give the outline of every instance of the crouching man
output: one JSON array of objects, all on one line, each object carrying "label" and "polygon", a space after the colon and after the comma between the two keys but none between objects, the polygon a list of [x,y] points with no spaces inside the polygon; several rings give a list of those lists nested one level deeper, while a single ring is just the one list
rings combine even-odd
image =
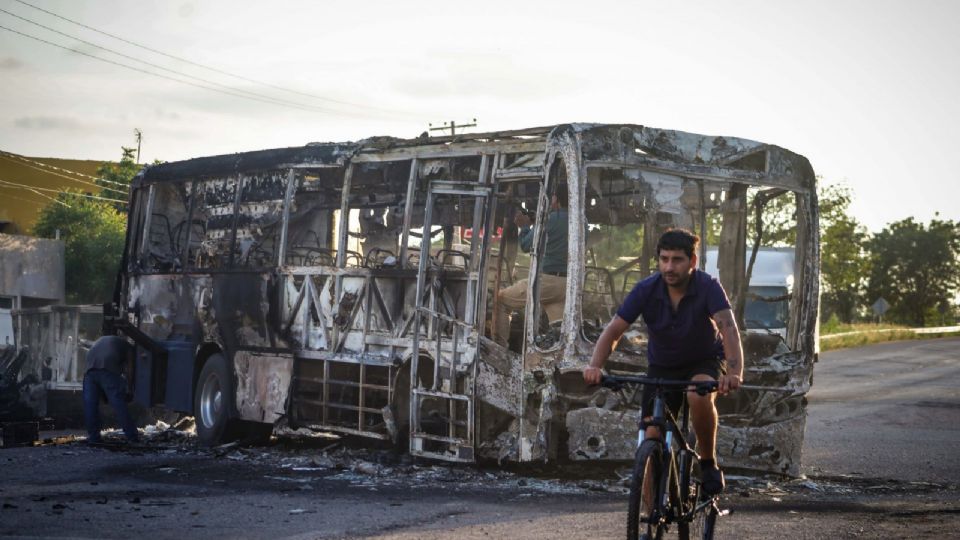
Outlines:
[{"label": "crouching man", "polygon": [[83,382],[84,419],[89,443],[101,443],[101,422],[99,408],[101,398],[113,407],[119,424],[129,442],[138,442],[138,434],[136,425],[127,408],[127,397],[130,393],[132,377],[124,378],[125,370],[131,366],[134,356],[134,348],[125,338],[107,335],[98,339],[87,353],[86,360],[86,370]]}]

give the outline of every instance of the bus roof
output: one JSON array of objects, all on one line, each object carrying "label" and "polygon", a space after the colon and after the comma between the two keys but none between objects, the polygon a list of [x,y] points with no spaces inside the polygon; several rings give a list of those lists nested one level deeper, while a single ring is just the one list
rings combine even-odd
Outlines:
[{"label": "bus roof", "polygon": [[628,162],[657,169],[663,169],[692,177],[720,178],[769,185],[768,178],[780,179],[775,183],[791,189],[809,190],[814,182],[812,167],[804,157],[776,146],[737,137],[713,136],[627,124],[603,124],[575,123],[496,132],[459,134],[451,136],[430,137],[425,134],[409,139],[381,136],[350,142],[311,143],[301,147],[270,149],[198,158],[149,166],[140,175],[140,182],[176,181],[192,178],[287,168],[317,168],[342,167],[351,162],[375,162],[476,156],[492,152],[516,153],[543,152],[551,138],[565,132],[572,132],[580,142],[581,153],[587,161],[614,163]]}]

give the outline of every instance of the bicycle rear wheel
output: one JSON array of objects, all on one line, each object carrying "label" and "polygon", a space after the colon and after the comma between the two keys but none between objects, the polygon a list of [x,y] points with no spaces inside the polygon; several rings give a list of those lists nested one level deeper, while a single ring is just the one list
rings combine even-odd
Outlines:
[{"label": "bicycle rear wheel", "polygon": [[653,523],[652,517],[660,514],[657,510],[657,501],[662,499],[659,495],[663,486],[662,478],[663,472],[662,447],[660,441],[648,439],[642,442],[636,453],[633,473],[631,478],[627,525],[627,540],[638,540],[642,538],[652,540],[661,540],[664,533],[664,526],[658,523]]}]

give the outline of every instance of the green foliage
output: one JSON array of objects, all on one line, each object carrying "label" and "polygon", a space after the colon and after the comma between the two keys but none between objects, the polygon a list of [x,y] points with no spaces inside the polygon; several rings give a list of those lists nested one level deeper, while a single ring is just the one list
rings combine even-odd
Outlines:
[{"label": "green foliage", "polygon": [[63,193],[57,198],[60,203],[52,203],[42,209],[37,223],[34,228],[34,235],[45,237],[53,237],[58,229],[65,244],[66,287],[68,303],[100,303],[109,300],[111,296],[125,237],[125,214],[121,214],[109,203],[81,197],[71,193]]},{"label": "green foliage", "polygon": [[844,324],[837,322],[835,327],[830,321],[836,321],[835,317],[826,323],[822,324],[820,329],[821,337],[820,347],[822,351],[859,347],[870,344],[893,341],[928,339],[957,336],[960,332],[929,333],[919,334],[901,325],[863,323],[853,324]]},{"label": "green foliage", "polygon": [[83,197],[76,193],[63,193],[58,198],[58,202],[50,204],[42,209],[33,232],[36,236],[53,237],[58,229],[65,244],[66,290],[68,303],[99,303],[107,301],[111,298],[125,239],[127,195],[130,183],[141,167],[134,160],[135,148],[122,147],[122,157],[119,163],[104,162],[97,170],[97,184],[104,188],[100,196],[125,201],[114,203]]},{"label": "green foliage", "polygon": [[840,221],[845,220],[853,220],[847,214],[853,195],[851,188],[844,184],[832,184],[830,185],[820,185],[818,192],[818,196],[820,209],[820,221],[821,229],[828,228]]},{"label": "green foliage", "polygon": [[[763,234],[761,246],[791,246],[796,245],[796,196],[790,191],[769,200],[764,207],[763,214]],[[834,184],[826,185],[818,182],[818,194],[820,213],[820,230],[824,231],[837,222],[845,219],[850,220],[847,213],[852,197],[852,191],[849,186],[841,184]],[[748,218],[748,236],[752,242],[755,231],[755,210],[751,206]]]},{"label": "green foliage", "polygon": [[925,314],[925,322],[927,326],[951,326],[957,324],[958,320],[957,310],[958,306],[947,303],[939,303],[941,304],[929,306]]},{"label": "green foliage", "polygon": [[[129,189],[132,180],[142,167],[136,163],[134,158],[135,148],[122,147],[122,157],[119,163],[105,162],[97,169],[98,178],[96,183],[105,189],[101,195],[113,199],[121,199],[127,202]],[[112,203],[117,212],[126,213],[126,202],[123,203]]]},{"label": "green foliage", "polygon": [[[794,246],[796,242],[796,196],[791,192],[786,192],[767,201],[763,207],[761,219],[762,233],[760,245],[767,247],[777,247]],[[752,197],[747,219],[748,253],[756,237],[756,199]]]},{"label": "green foliage", "polygon": [[643,243],[643,224],[631,223],[626,225],[592,225],[588,232],[588,245],[594,258],[587,260],[587,265],[613,269],[619,268],[626,263],[621,257],[635,258],[641,256]]},{"label": "green foliage", "polygon": [[[818,196],[820,209],[821,253],[821,273],[823,285],[822,306],[824,317],[835,318],[840,322],[852,322],[863,308],[866,277],[869,273],[869,259],[865,251],[868,235],[865,228],[849,215],[848,211],[852,198],[852,191],[848,186],[840,184],[825,185],[820,183]],[[761,246],[793,246],[796,241],[796,199],[794,194],[788,192],[771,199],[764,205],[762,217],[763,231]],[[754,239],[756,214],[752,210],[747,224],[751,243]]]},{"label": "green foliage", "polygon": [[832,313],[825,321],[820,322],[820,331],[821,335],[826,335],[840,332],[841,322],[836,313]]},{"label": "green foliage", "polygon": [[834,218],[826,228],[822,228],[821,243],[822,307],[824,315],[838,318],[844,322],[852,322],[864,306],[864,295],[866,287],[866,279],[870,271],[870,260],[865,251],[868,238],[867,230],[852,217],[842,214]]},{"label": "green foliage", "polygon": [[929,323],[936,324],[945,318],[935,315],[953,313],[953,299],[960,285],[960,222],[933,219],[928,226],[914,221],[912,217],[891,224],[871,239],[869,245],[872,257],[872,269],[869,282],[868,293],[871,302],[882,296],[891,306],[886,316],[889,320],[923,326]]},{"label": "green foliage", "polygon": [[840,336],[833,338],[821,339],[820,349],[823,351],[860,347],[875,343],[921,339],[929,337],[924,335],[918,334],[906,329],[883,329],[874,331],[860,331],[853,334]]}]

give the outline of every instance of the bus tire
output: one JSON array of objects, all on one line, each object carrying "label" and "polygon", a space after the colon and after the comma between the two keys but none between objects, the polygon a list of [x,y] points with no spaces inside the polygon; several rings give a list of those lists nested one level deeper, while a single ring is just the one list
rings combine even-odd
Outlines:
[{"label": "bus tire", "polygon": [[210,356],[205,363],[198,378],[194,400],[194,414],[198,439],[201,444],[207,446],[214,446],[237,440],[237,433],[234,406],[234,389],[227,362],[222,354],[217,353]]}]

